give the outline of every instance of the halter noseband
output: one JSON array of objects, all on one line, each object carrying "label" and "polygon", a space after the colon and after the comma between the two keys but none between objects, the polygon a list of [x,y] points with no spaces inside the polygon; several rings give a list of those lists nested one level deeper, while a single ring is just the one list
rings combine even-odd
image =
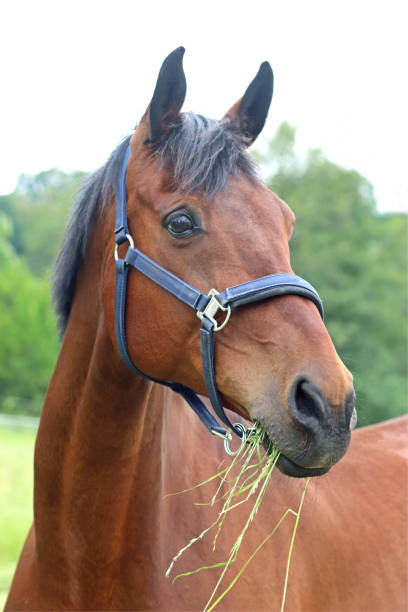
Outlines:
[{"label": "halter noseband", "polygon": [[[128,146],[122,165],[116,197],[115,257],[116,263],[116,277],[114,315],[115,336],[119,352],[124,362],[133,372],[146,379],[169,387],[184,398],[210,432],[227,440],[231,439],[231,433],[220,425],[193,390],[177,382],[160,381],[146,375],[135,366],[129,355],[126,338],[125,313],[127,280],[129,265],[138,270],[164,289],[195,310],[201,322],[200,338],[203,369],[206,388],[213,408],[218,418],[241,438],[245,440],[245,429],[240,423],[233,425],[225,414],[216,384],[214,364],[214,332],[220,331],[227,324],[232,312],[238,307],[270,298],[286,295],[296,295],[309,299],[316,305],[322,318],[324,314],[322,302],[316,290],[306,280],[291,274],[273,274],[226,289],[220,293],[213,289],[207,295],[174,275],[134,247],[133,241],[128,229],[127,218],[126,175],[130,151]],[[121,259],[118,255],[118,246],[127,241],[129,245],[125,258]],[[225,315],[222,324],[218,324],[215,316],[220,309]]]}]

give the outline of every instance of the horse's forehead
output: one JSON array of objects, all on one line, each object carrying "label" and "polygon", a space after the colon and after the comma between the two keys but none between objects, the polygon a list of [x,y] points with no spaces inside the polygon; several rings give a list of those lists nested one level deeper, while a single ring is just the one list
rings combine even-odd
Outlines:
[{"label": "horse's forehead", "polygon": [[169,182],[166,169],[161,168],[157,160],[149,160],[143,168],[139,168],[138,179],[134,184],[137,194],[142,201],[159,214],[163,214],[182,204],[189,204],[202,209],[206,214],[210,215],[215,212],[219,215],[230,215],[235,212],[251,214],[265,212],[270,217],[281,217],[282,211],[292,215],[288,206],[262,182],[251,180],[244,176],[235,177],[231,176],[226,186],[213,197],[209,197],[204,193],[196,193],[192,194],[169,190]]},{"label": "horse's forehead", "polygon": [[294,217],[293,214],[287,205],[261,181],[254,182],[245,178],[231,178],[225,191],[219,194],[214,198],[214,202],[217,202],[217,212],[223,212],[232,219],[235,217],[241,220],[244,216],[249,219],[258,220],[262,224],[266,222],[269,227],[276,222],[279,226],[283,220],[290,225]]}]

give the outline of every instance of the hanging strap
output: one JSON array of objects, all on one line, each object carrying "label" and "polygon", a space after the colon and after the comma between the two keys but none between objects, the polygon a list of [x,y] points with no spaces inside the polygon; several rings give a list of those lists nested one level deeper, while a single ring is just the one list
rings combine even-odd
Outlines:
[{"label": "hanging strap", "polygon": [[125,316],[126,318],[126,292],[129,267],[123,259],[117,259],[116,264],[116,283],[115,290],[114,321],[116,342],[121,358],[130,370],[144,379],[167,386],[182,396],[197,415],[201,421],[210,432],[225,438],[230,438],[226,429],[221,426],[211,414],[205,405],[195,392],[180,383],[174,383],[158,380],[146,375],[135,366],[129,354],[126,337]]},{"label": "hanging strap", "polygon": [[130,155],[130,146],[128,146],[123,160],[117,186],[115,202],[115,216],[116,220],[114,234],[115,232],[115,241],[117,245],[119,245],[126,241],[127,237],[129,234],[127,219],[127,207],[126,184],[126,179],[127,167]]}]

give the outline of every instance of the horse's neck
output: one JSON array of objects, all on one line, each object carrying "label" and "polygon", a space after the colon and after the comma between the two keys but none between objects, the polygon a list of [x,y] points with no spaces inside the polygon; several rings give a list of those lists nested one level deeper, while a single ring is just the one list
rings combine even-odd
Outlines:
[{"label": "horse's neck", "polygon": [[[54,554],[57,548],[66,559],[76,562],[65,548],[72,547],[80,555],[96,561],[103,559],[105,564],[118,555],[123,544],[121,537],[130,510],[142,518],[144,509],[153,523],[162,483],[161,441],[163,433],[163,416],[171,392],[152,383],[147,383],[118,366],[108,334],[99,330],[92,339],[95,330],[85,322],[81,329],[68,328],[59,359],[45,401],[35,452],[35,526],[39,559]],[[58,539],[58,547],[50,547],[50,536]],[[129,509],[129,498],[134,502]]]},{"label": "horse's neck", "polygon": [[[130,540],[139,543],[138,552],[142,565],[151,554],[161,564],[163,541],[163,494],[185,488],[208,476],[211,466],[203,464],[199,445],[213,443],[196,417],[171,390],[143,380],[127,371],[117,359],[109,336],[104,328],[74,317],[83,309],[78,307],[74,311],[46,397],[36,446],[35,461],[35,529],[38,560],[50,571],[55,567],[71,578],[85,576],[90,568],[100,568],[102,581],[109,580],[108,564],[116,571],[115,564],[125,553]],[[217,462],[217,451],[212,458]]]}]

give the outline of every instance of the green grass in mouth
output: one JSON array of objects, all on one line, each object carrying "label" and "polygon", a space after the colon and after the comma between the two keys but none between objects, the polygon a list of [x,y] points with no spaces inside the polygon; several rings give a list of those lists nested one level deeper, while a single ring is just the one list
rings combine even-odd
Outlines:
[{"label": "green grass in mouth", "polygon": [[[255,556],[274,534],[288,515],[295,515],[295,520],[287,560],[281,607],[281,612],[284,610],[292,551],[301,511],[308,484],[310,479],[307,479],[297,512],[290,508],[286,509],[272,530],[257,547],[225,589],[217,596],[222,582],[230,566],[236,561],[238,553],[245,535],[256,515],[263,499],[280,454],[279,450],[275,445],[268,449],[268,454],[260,450],[266,435],[261,426],[257,423],[252,434],[246,444],[242,444],[228,467],[226,467],[204,481],[192,487],[171,495],[178,495],[205,485],[215,480],[219,480],[218,486],[215,493],[209,502],[195,504],[201,506],[213,506],[220,503],[221,507],[215,520],[196,537],[190,540],[173,558],[166,572],[166,576],[170,577],[175,565],[184,552],[212,531],[213,535],[211,549],[215,551],[219,535],[231,511],[244,504],[249,504],[249,510],[248,517],[239,535],[233,544],[227,560],[210,565],[205,565],[176,575],[172,581],[208,570],[223,567],[223,570],[202,612],[211,612],[221,601],[232,588]],[[234,470],[238,471],[237,475],[233,476]],[[252,507],[249,503],[253,500]]]}]

